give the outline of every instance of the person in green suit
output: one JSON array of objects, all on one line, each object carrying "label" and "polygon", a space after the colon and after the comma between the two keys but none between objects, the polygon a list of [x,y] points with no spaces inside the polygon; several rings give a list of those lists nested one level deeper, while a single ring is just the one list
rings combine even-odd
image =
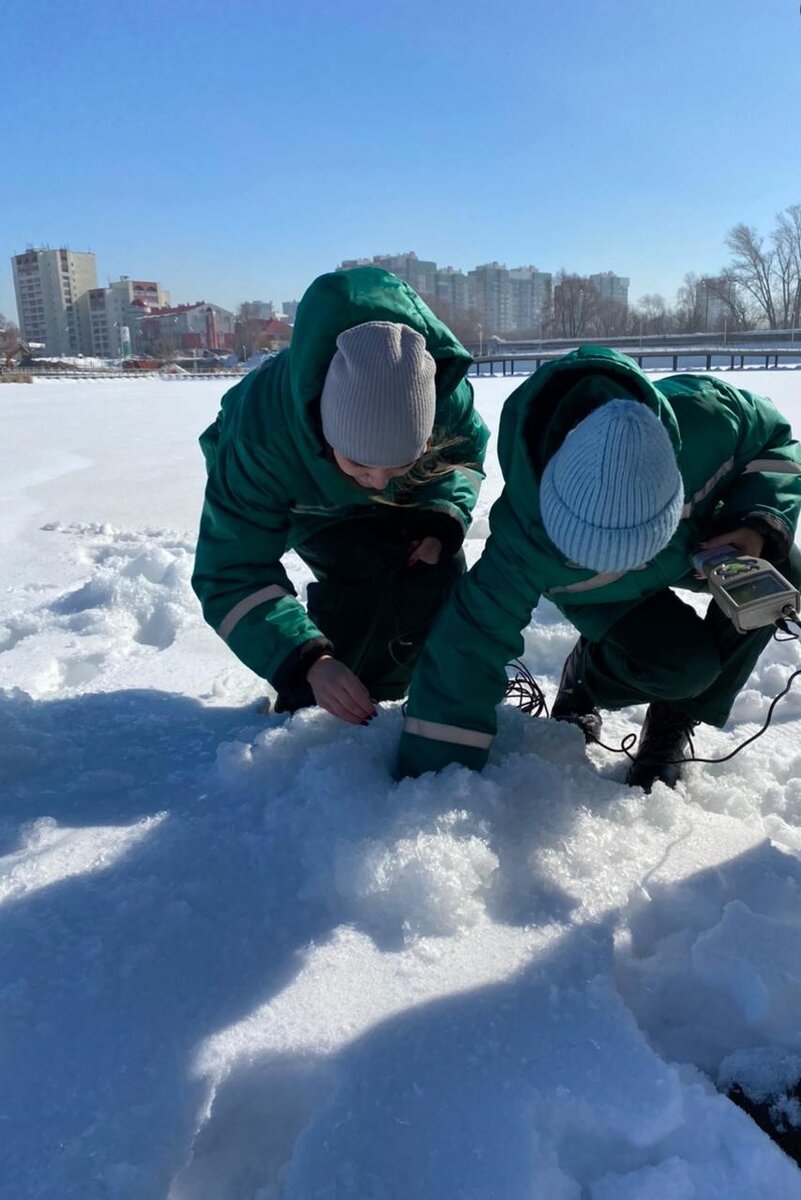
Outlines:
[{"label": "person in green suit", "polygon": [[772,626],[741,635],[714,602],[702,618],[673,589],[707,590],[695,574],[690,557],[698,548],[733,544],[741,553],[769,558],[797,587],[801,578],[801,557],[793,542],[801,501],[801,448],[772,402],[714,377],[675,375],[653,383],[630,359],[609,349],[586,346],[542,367],[507,398],[500,425],[499,456],[506,486],[490,514],[490,535],[480,560],[458,585],[418,663],[411,685],[400,749],[399,774],[418,774],[457,762],[480,770],[486,761],[496,728],[496,706],[505,694],[507,663],[522,654],[522,632],[541,596],[549,597],[581,634],[567,660],[551,716],[579,724],[588,741],[600,737],[602,710],[643,703],[649,706],[627,782],[649,790],[656,780],[676,784],[695,724],[722,726],[772,632]]},{"label": "person in green suit", "polygon": [[[488,431],[474,407],[472,387],[465,376],[472,357],[409,285],[381,268],[364,267],[321,275],[307,290],[298,308],[291,346],[238,383],[223,398],[219,417],[200,437],[208,475],[192,582],[206,619],[241,661],[276,687],[278,711],[292,711],[316,703],[347,722],[362,723],[375,715],[375,701],[403,697],[426,634],[465,566],[461,546],[481,484]],[[303,606],[280,560],[293,548],[315,574]]]}]

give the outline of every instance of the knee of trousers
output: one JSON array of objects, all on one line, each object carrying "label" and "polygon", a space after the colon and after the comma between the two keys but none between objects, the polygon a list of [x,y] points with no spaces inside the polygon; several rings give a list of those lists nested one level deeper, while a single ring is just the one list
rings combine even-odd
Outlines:
[{"label": "knee of trousers", "polygon": [[718,651],[712,641],[699,641],[687,647],[686,654],[678,655],[675,663],[644,664],[641,669],[647,692],[655,699],[670,702],[693,698],[703,693],[716,682],[720,674],[722,664]]}]

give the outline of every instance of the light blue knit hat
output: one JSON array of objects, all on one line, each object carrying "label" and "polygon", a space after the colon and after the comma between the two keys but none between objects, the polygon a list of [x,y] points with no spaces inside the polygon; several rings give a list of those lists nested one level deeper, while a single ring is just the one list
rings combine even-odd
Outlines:
[{"label": "light blue knit hat", "polygon": [[683,484],[668,431],[646,404],[628,399],[613,399],[602,405],[572,429],[544,469],[540,487],[540,508],[547,537],[572,561],[595,571],[624,571],[647,563],[667,545],[679,524],[683,503]]}]

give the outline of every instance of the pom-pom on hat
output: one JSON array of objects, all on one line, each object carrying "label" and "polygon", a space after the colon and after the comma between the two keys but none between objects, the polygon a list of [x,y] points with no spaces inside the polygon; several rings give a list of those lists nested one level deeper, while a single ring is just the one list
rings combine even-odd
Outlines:
[{"label": "pom-pom on hat", "polygon": [[403,323],[376,321],[358,325],[341,333],[337,339],[337,348],[326,375],[321,396],[321,415],[324,435],[329,445],[351,460],[371,467],[399,467],[416,461],[424,452],[433,429],[436,405],[435,381],[436,365],[421,335]]},{"label": "pom-pom on hat", "polygon": [[543,471],[540,488],[540,508],[547,537],[572,561],[594,571],[624,571],[647,563],[667,545],[678,526],[683,505],[683,484],[668,431],[646,404],[628,399],[612,399],[598,408],[572,429]]}]

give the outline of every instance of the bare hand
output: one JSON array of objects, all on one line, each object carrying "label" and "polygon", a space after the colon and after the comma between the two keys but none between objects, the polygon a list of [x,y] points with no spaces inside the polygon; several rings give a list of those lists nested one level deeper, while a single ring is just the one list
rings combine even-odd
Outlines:
[{"label": "bare hand", "polygon": [[418,562],[422,562],[428,565],[435,565],[439,562],[442,551],[442,543],[437,537],[429,536],[412,543],[410,555],[407,562],[408,567]]},{"label": "bare hand", "polygon": [[743,527],[714,537],[700,543],[702,549],[712,549],[719,546],[730,545],[735,547],[744,555],[758,558],[762,556],[765,540],[762,534],[750,528]]},{"label": "bare hand", "polygon": [[312,689],[317,705],[337,717],[352,724],[364,724],[376,715],[375,705],[366,688],[356,675],[343,663],[329,655],[322,655],[311,665],[306,677]]}]

